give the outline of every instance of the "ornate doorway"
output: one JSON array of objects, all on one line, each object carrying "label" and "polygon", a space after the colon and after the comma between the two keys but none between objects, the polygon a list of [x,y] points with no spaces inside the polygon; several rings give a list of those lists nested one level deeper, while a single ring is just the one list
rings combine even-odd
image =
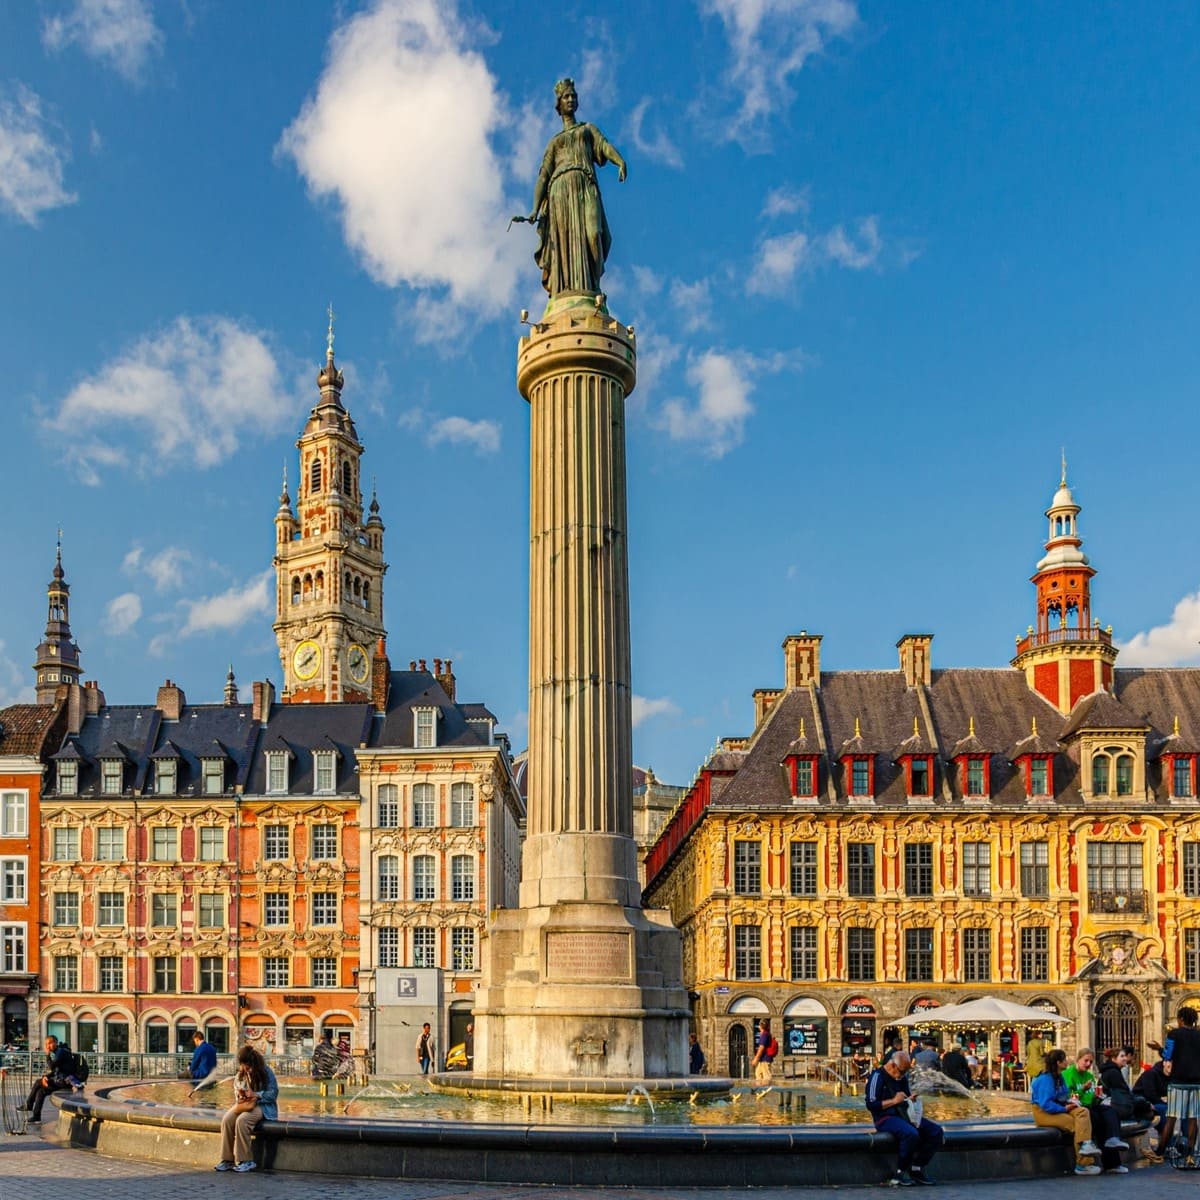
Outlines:
[{"label": "ornate doorway", "polygon": [[747,1076],[749,1059],[747,1034],[745,1026],[736,1023],[730,1026],[728,1033],[728,1071],[730,1076],[734,1078],[743,1078]]},{"label": "ornate doorway", "polygon": [[1112,991],[1103,996],[1095,1008],[1095,1047],[1098,1057],[1108,1048],[1130,1045],[1140,1052],[1141,1034],[1141,1008],[1134,996],[1127,991]]}]

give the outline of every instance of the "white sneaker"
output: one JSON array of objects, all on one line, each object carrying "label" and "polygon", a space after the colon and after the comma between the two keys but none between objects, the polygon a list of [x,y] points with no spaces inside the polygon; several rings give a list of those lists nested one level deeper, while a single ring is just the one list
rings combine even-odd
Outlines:
[{"label": "white sneaker", "polygon": [[248,1160],[237,1163],[233,1170],[238,1173],[243,1173],[253,1171],[258,1168],[256,1162],[252,1160]]},{"label": "white sneaker", "polygon": [[1090,1139],[1080,1146],[1077,1153],[1085,1156],[1101,1154],[1101,1149]]},{"label": "white sneaker", "polygon": [[1129,1173],[1129,1168],[1123,1165],[1119,1165],[1109,1169],[1108,1173],[1122,1174]]},{"label": "white sneaker", "polygon": [[1074,1169],[1074,1174],[1082,1176],[1091,1176],[1100,1174],[1101,1170],[1098,1166],[1090,1165],[1077,1165]]},{"label": "white sneaker", "polygon": [[1129,1149],[1129,1144],[1118,1137],[1110,1137],[1104,1142],[1104,1147],[1108,1149]]}]

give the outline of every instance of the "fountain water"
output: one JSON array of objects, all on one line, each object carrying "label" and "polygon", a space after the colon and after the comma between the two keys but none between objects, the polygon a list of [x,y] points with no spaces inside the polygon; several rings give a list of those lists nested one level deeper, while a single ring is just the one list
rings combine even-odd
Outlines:
[{"label": "fountain water", "polygon": [[636,1085],[630,1089],[626,1099],[627,1103],[632,1102],[637,1103],[644,1099],[650,1110],[652,1117],[656,1117],[656,1112],[654,1104],[650,1094],[644,1086]]}]

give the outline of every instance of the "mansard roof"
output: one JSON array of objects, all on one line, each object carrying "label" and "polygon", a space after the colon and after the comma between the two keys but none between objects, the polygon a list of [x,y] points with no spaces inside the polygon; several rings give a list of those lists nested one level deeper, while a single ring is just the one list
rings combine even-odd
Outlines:
[{"label": "mansard roof", "polygon": [[369,744],[370,749],[394,748],[399,749],[415,749],[415,725],[413,716],[414,710],[433,708],[439,711],[435,746],[465,748],[490,745],[486,730],[480,728],[485,718],[495,719],[482,704],[459,704],[452,700],[432,672],[416,671],[392,671],[386,712],[377,714]]},{"label": "mansard roof", "polygon": [[1150,723],[1141,718],[1118,698],[1106,691],[1099,691],[1079,699],[1058,737],[1063,741],[1084,730],[1126,730],[1148,728]]},{"label": "mansard roof", "polygon": [[[271,708],[261,739],[263,749],[288,751],[293,757],[289,760],[288,792],[292,794],[312,794],[315,782],[314,753],[335,751],[335,793],[339,795],[355,795],[359,790],[356,751],[367,743],[372,726],[373,708],[365,703],[278,704]],[[247,794],[262,795],[267,793],[267,766],[265,754],[256,753],[246,788]]]}]

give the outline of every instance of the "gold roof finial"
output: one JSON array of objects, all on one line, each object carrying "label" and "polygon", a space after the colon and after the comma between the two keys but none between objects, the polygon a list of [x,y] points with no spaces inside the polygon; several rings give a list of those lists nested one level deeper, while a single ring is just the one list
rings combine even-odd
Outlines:
[{"label": "gold roof finial", "polygon": [[919,737],[919,731],[918,718],[914,715],[913,722],[913,737],[915,738]]},{"label": "gold roof finial", "polygon": [[1174,718],[1173,731],[1173,736],[1178,737],[1180,733],[1179,716],[1176,714]]},{"label": "gold roof finial", "polygon": [[855,722],[854,735],[856,738],[861,737],[860,719],[856,715]]},{"label": "gold roof finial", "polygon": [[327,309],[328,315],[327,356],[331,361],[334,356],[334,346],[335,336],[334,332],[335,314],[331,301]]},{"label": "gold roof finial", "polygon": [[1061,450],[1061,473],[1060,486],[1065,487],[1067,482],[1067,461],[1065,455],[1065,445]]},{"label": "gold roof finial", "polygon": [[805,718],[801,716],[799,728],[799,739],[806,739],[805,722]]},{"label": "gold roof finial", "polygon": [[1031,734],[1036,737],[1038,733],[1037,726],[1036,716],[1032,718],[1031,727]]}]

